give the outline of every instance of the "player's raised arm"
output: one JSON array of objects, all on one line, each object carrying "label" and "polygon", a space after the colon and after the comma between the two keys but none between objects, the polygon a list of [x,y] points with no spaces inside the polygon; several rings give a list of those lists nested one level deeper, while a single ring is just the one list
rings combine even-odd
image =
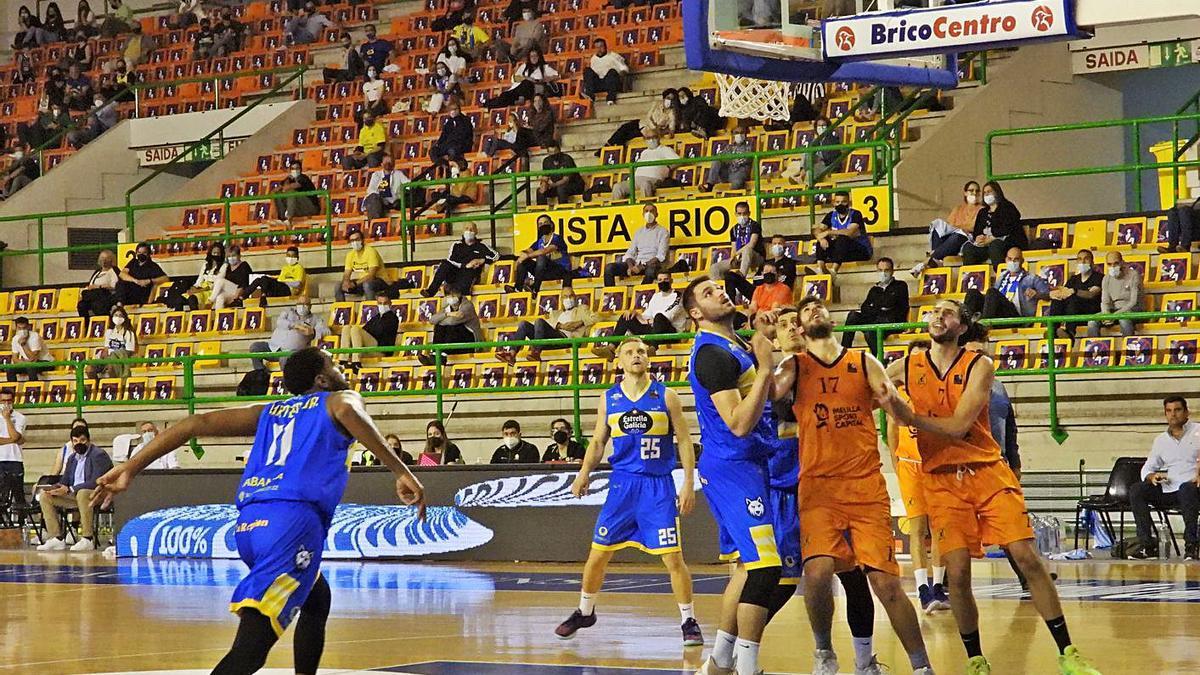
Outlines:
[{"label": "player's raised arm", "polygon": [[694,478],[696,461],[689,428],[682,409],[682,405],[678,395],[672,389],[665,389],[665,400],[672,426],[675,432],[677,449],[684,474],[683,483],[678,494],[679,500],[679,510],[682,515],[688,515],[694,506],[695,498]]},{"label": "player's raised arm", "polygon": [[711,392],[711,398],[722,420],[735,436],[743,437],[749,434],[760,421],[773,384],[773,370],[771,366],[774,348],[769,339],[760,334],[754,334],[751,343],[757,362],[764,365],[756,368],[754,381],[746,396],[742,396],[738,388],[740,369],[736,359],[730,354],[719,349],[702,349],[700,354],[708,356],[700,366],[705,369],[697,373],[702,383]]},{"label": "player's raised arm", "polygon": [[384,464],[396,477],[396,489],[398,497],[406,505],[419,505],[419,518],[424,519],[426,506],[422,484],[393,452],[372,419],[366,411],[361,395],[351,390],[335,392],[329,398],[328,407],[330,414],[336,422]]},{"label": "player's raised arm", "polygon": [[97,487],[91,501],[93,506],[98,506],[110,500],[113,495],[126,491],[134,477],[155,461],[197,437],[253,437],[257,432],[257,425],[265,404],[257,404],[244,407],[217,410],[190,416],[171,426],[157,436],[131,459],[112,469],[97,480]]}]

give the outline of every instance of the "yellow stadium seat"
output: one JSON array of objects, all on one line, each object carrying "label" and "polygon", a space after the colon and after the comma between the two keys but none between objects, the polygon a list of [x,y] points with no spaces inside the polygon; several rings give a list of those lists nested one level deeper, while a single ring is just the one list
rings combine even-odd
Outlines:
[{"label": "yellow stadium seat", "polygon": [[446,381],[445,386],[456,389],[468,389],[476,386],[477,376],[477,368],[476,364],[468,363],[463,364],[455,364],[451,367],[449,376]]},{"label": "yellow stadium seat", "polygon": [[172,400],[176,398],[175,389],[176,377],[169,375],[162,375],[151,378],[150,383],[150,387],[151,395],[154,400]]},{"label": "yellow stadium seat", "polygon": [[94,400],[101,401],[117,401],[121,400],[123,393],[123,380],[119,378],[103,378],[99,380],[98,385],[93,391]]},{"label": "yellow stadium seat", "polygon": [[964,295],[971,290],[976,290],[983,294],[991,286],[991,275],[992,271],[990,265],[984,264],[982,265],[961,266],[958,271],[958,278],[956,292]]},{"label": "yellow stadium seat", "polygon": [[360,369],[354,382],[354,386],[357,391],[367,393],[382,391],[383,381],[383,369],[374,367]]},{"label": "yellow stadium seat", "polygon": [[29,313],[33,308],[33,293],[29,290],[22,290],[20,291],[14,291],[11,296],[11,313],[16,314]]},{"label": "yellow stadium seat", "polygon": [[0,314],[4,314],[10,312],[10,305],[9,307],[11,292],[5,291],[0,293]]},{"label": "yellow stadium seat", "polygon": [[186,325],[184,312],[178,311],[171,311],[162,316],[159,331],[164,335],[171,335],[175,336],[185,334]]},{"label": "yellow stadium seat", "polygon": [[1068,264],[1066,260],[1060,258],[1041,261],[1034,266],[1034,271],[1045,279],[1049,285],[1051,289],[1057,288],[1064,285],[1069,277]]},{"label": "yellow stadium seat", "polygon": [[239,334],[243,332],[242,329],[241,314],[240,310],[232,308],[221,309],[215,311],[215,329],[218,334]]},{"label": "yellow stadium seat", "polygon": [[[220,340],[210,340],[196,343],[194,355],[216,355],[222,353],[221,344]],[[208,369],[223,367],[227,363],[223,360],[210,360],[206,359],[196,361],[194,366],[198,369]]]},{"label": "yellow stadium seat", "polygon": [[213,310],[197,310],[188,313],[187,318],[187,332],[192,335],[197,336],[204,336],[214,332]]},{"label": "yellow stadium seat", "polygon": [[520,292],[518,293],[508,293],[503,296],[504,302],[504,316],[511,319],[522,319],[533,316],[536,312],[531,293],[527,292]]},{"label": "yellow stadium seat", "polygon": [[384,384],[387,391],[406,391],[411,389],[413,380],[413,369],[410,367],[393,367],[387,369]]},{"label": "yellow stadium seat", "polygon": [[502,313],[500,304],[502,295],[496,294],[477,295],[474,299],[477,313],[481,320],[486,322],[495,320],[501,317]]},{"label": "yellow stadium seat", "polygon": [[1107,244],[1107,228],[1108,224],[1106,220],[1090,220],[1075,222],[1072,229],[1070,248],[1076,250],[1087,248],[1094,250],[1104,248]]},{"label": "yellow stadium seat", "polygon": [[825,274],[812,274],[803,277],[803,291],[801,296],[812,296],[820,299],[824,302],[830,302],[832,299],[832,279],[831,275]]},{"label": "yellow stadium seat", "polygon": [[947,267],[925,269],[922,273],[920,279],[920,294],[916,297],[921,298],[934,298],[949,293],[951,287],[952,269]]},{"label": "yellow stadium seat", "polygon": [[124,396],[126,400],[147,400],[151,392],[148,388],[148,378],[144,377],[131,377],[126,379]]},{"label": "yellow stadium seat", "polygon": [[76,287],[65,287],[58,290],[57,311],[63,313],[76,313],[78,310],[78,305],[82,288]]},{"label": "yellow stadium seat", "polygon": [[39,289],[35,292],[34,299],[34,311],[41,313],[47,313],[57,311],[57,289]]},{"label": "yellow stadium seat", "polygon": [[1136,248],[1140,246],[1153,243],[1155,239],[1155,232],[1151,232],[1146,217],[1119,218],[1115,223],[1115,229],[1113,241],[1113,246]]},{"label": "yellow stadium seat", "polygon": [[48,319],[35,322],[35,326],[42,337],[47,343],[53,343],[58,341],[62,338],[63,332],[62,330],[63,326],[62,321],[57,319]]},{"label": "yellow stadium seat", "polygon": [[[1174,293],[1166,293],[1161,296],[1161,311],[1165,312],[1178,311],[1194,311],[1197,306],[1198,293],[1194,292],[1178,292]],[[1177,330],[1196,322],[1196,319],[1184,317],[1166,318],[1159,321],[1146,323],[1147,330],[1163,331],[1170,330]]]},{"label": "yellow stadium seat", "polygon": [[1122,348],[1119,354],[1119,365],[1124,366],[1138,366],[1153,365],[1158,362],[1158,339],[1154,336],[1124,336],[1121,342]]},{"label": "yellow stadium seat", "polygon": [[334,302],[330,308],[328,318],[328,325],[332,328],[337,328],[352,324],[356,321],[355,302]]},{"label": "yellow stadium seat", "polygon": [[603,313],[622,313],[628,310],[629,306],[629,287],[604,287],[601,292],[601,301],[597,311]]},{"label": "yellow stadium seat", "polygon": [[1184,365],[1197,363],[1197,351],[1200,346],[1200,334],[1180,334],[1165,337],[1166,344],[1161,362],[1165,364]]},{"label": "yellow stadium seat", "polygon": [[1116,360],[1114,352],[1114,338],[1108,337],[1087,337],[1082,341],[1077,363],[1078,367],[1109,367],[1115,365]]},{"label": "yellow stadium seat", "polygon": [[1192,267],[1192,255],[1187,252],[1158,255],[1154,270],[1153,279],[1149,285],[1153,287],[1175,287],[1192,281],[1194,277]]},{"label": "yellow stadium seat", "polygon": [[16,399],[23,405],[35,405],[43,402],[45,391],[45,383],[41,381],[28,381],[20,384]]}]

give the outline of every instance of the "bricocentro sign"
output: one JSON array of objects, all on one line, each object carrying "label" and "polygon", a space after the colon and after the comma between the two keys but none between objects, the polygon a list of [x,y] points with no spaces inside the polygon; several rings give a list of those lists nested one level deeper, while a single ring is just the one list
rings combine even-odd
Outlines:
[{"label": "bricocentro sign", "polygon": [[1010,46],[1038,41],[1086,38],[1091,34],[1080,31],[1075,24],[1072,0],[1010,0],[1002,2],[979,2],[926,9],[871,13],[826,19],[822,24],[823,47],[826,59],[843,60],[861,60],[943,53]]}]

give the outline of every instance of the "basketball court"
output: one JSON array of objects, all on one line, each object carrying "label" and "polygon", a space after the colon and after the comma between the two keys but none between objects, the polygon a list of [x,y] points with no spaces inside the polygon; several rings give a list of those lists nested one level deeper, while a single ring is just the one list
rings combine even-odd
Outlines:
[{"label": "basketball court", "polygon": [[[569,641],[559,641],[552,631],[577,603],[581,566],[531,564],[469,565],[409,562],[325,563],[324,570],[334,592],[322,673],[386,672],[419,675],[581,675],[691,673],[701,663],[703,648],[682,648],[668,579],[658,566],[614,566],[597,606],[600,623]],[[6,638],[0,644],[0,673],[39,675],[51,673],[207,673],[227,650],[237,623],[227,610],[228,596],[245,569],[236,561],[169,559],[107,561],[101,555],[9,553],[0,556],[0,609]],[[1194,670],[1200,639],[1192,627],[1200,594],[1200,564],[1143,564],[1090,561],[1058,564],[1059,588],[1075,639],[1105,673],[1180,673]],[[998,673],[1045,673],[1054,671],[1054,647],[1042,622],[1002,561],[976,564],[976,590],[981,612],[984,644]],[[808,673],[813,643],[801,598],[793,598],[767,630],[762,661],[768,673]],[[964,658],[951,615],[944,613],[920,619],[937,672],[960,672]],[[696,611],[711,644],[725,572],[724,566],[695,566]],[[882,661],[904,673],[907,660],[881,609],[876,610],[876,647]],[[291,673],[291,632],[273,651],[265,673]],[[846,673],[851,656],[849,631],[840,615],[833,635]]]}]

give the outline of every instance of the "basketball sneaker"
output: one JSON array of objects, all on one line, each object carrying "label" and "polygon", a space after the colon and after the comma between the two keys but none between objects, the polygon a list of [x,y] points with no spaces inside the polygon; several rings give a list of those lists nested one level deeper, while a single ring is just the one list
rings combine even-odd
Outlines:
[{"label": "basketball sneaker", "polygon": [[890,668],[878,662],[875,655],[872,655],[870,663],[863,667],[856,666],[855,671],[855,675],[884,675],[889,672],[892,672]]},{"label": "basketball sneaker", "polygon": [[699,623],[693,618],[688,618],[681,626],[684,646],[702,646],[704,641]]},{"label": "basketball sneaker", "polygon": [[95,551],[95,545],[92,539],[86,538],[80,538],[69,550],[73,552]]},{"label": "basketball sneaker", "polygon": [[704,662],[700,668],[696,671],[695,675],[735,675],[736,671],[734,667],[728,668],[723,668],[716,665],[713,661],[710,655]]},{"label": "basketball sneaker", "polygon": [[950,600],[942,584],[934,584],[932,591],[933,601],[931,608],[928,612],[946,611],[951,609]]},{"label": "basketball sneaker", "polygon": [[918,592],[919,598],[923,612],[927,614],[932,614],[934,610],[933,607],[934,601],[933,592],[929,585],[923,584],[919,587]]},{"label": "basketball sneaker", "polygon": [[814,662],[812,675],[837,675],[838,671],[839,665],[835,652],[831,650],[816,650],[814,653]]},{"label": "basketball sneaker", "polygon": [[62,551],[68,549],[66,542],[59,538],[51,538],[35,548],[40,551]]},{"label": "basketball sneaker", "polygon": [[967,666],[967,675],[991,675],[992,670],[989,662],[982,656],[976,656],[969,659]]},{"label": "basketball sneaker", "polygon": [[1101,673],[1094,667],[1081,655],[1076,647],[1072,645],[1067,648],[1063,654],[1058,657],[1059,668],[1062,675],[1101,675]]},{"label": "basketball sneaker", "polygon": [[593,627],[597,620],[595,611],[589,615],[583,615],[580,610],[576,609],[568,619],[563,622],[556,628],[555,632],[558,638],[564,640],[572,638],[579,629]]}]

